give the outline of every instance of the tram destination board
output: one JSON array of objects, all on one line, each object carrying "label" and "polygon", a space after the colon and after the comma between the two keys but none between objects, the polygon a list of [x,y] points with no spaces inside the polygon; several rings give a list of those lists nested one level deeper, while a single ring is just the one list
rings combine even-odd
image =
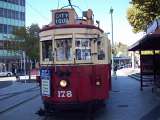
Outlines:
[{"label": "tram destination board", "polygon": [[51,89],[51,70],[47,69],[42,69],[40,70],[41,82],[41,89],[42,95],[46,96],[50,96],[51,94],[50,87]]},{"label": "tram destination board", "polygon": [[67,12],[57,12],[59,13],[55,13],[55,24],[58,25],[63,24],[67,24],[69,20],[69,13]]}]

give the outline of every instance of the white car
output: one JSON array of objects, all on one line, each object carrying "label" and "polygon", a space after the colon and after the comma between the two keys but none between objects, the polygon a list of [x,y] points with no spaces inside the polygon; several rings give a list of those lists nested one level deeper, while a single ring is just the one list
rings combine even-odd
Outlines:
[{"label": "white car", "polygon": [[1,71],[0,74],[0,76],[8,76],[9,77],[13,75],[13,73],[8,71]]}]

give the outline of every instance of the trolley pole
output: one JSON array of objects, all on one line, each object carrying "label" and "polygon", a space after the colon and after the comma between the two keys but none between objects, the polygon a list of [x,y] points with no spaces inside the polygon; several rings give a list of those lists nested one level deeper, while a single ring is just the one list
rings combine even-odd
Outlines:
[{"label": "trolley pole", "polygon": [[112,31],[111,29],[112,33],[112,48],[111,46],[112,50],[112,72],[114,68],[114,56],[113,49],[114,51],[114,46],[113,33],[113,8],[111,6],[110,10],[111,18],[111,27]]}]

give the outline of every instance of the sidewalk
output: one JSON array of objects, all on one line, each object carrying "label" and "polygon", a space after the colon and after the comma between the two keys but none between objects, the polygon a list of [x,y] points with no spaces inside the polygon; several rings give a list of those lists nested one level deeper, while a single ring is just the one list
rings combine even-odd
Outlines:
[{"label": "sidewalk", "polygon": [[140,91],[139,85],[140,85],[139,81],[132,79],[126,75],[132,72],[133,72],[130,68],[130,71],[127,71],[127,69],[122,69],[120,70],[119,70],[117,75],[117,79],[114,79],[114,77],[112,77],[112,89],[110,93],[110,97],[108,101],[107,102],[107,108],[105,109],[109,110],[103,115],[109,120],[159,120],[160,116],[159,114],[160,108],[160,99],[154,94],[150,88],[146,88],[144,91]]},{"label": "sidewalk", "polygon": [[[13,77],[0,77],[0,81],[16,81],[17,80],[15,76],[11,76]],[[27,75],[25,76],[19,76],[20,78],[20,80],[28,80],[29,78],[29,76]],[[31,75],[31,79],[37,80],[36,79],[36,75]]]},{"label": "sidewalk", "polygon": [[[117,76],[127,76],[133,74],[141,72],[140,71],[140,69],[138,68],[135,69],[131,68],[125,68],[117,70]],[[111,75],[113,75],[112,71],[111,70]]]}]

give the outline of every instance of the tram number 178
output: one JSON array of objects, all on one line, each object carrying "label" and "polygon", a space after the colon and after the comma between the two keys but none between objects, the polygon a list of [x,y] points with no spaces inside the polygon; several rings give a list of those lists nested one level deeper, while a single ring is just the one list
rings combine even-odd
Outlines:
[{"label": "tram number 178", "polygon": [[56,91],[58,92],[58,96],[59,98],[63,98],[68,97],[68,98],[72,97],[72,91]]}]

